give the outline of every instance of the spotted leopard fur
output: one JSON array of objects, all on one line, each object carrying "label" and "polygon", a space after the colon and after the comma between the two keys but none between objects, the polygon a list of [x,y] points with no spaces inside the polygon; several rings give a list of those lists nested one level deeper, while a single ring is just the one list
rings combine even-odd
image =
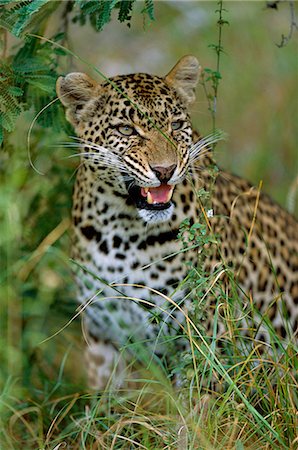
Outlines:
[{"label": "spotted leopard fur", "polygon": [[[199,65],[195,57],[187,56],[180,60],[167,76],[161,77],[141,73],[114,77],[100,84],[81,73],[70,73],[56,82],[58,95],[66,110],[66,115],[77,133],[81,157],[73,194],[73,235],[72,256],[83,269],[78,269],[79,300],[83,307],[85,315],[84,323],[88,338],[87,354],[90,385],[99,389],[104,388],[119,360],[119,349],[128,347],[128,354],[138,348],[138,342],[158,355],[168,352],[168,336],[176,336],[184,322],[183,312],[155,291],[170,295],[184,278],[187,272],[186,260],[196,266],[198,259],[198,249],[182,253],[177,236],[180,224],[187,217],[193,224],[201,214],[201,206],[197,194],[200,189],[212,190],[212,206],[213,216],[209,218],[209,228],[217,238],[217,244],[209,244],[203,264],[206,272],[210,274],[222,267],[234,273],[243,299],[248,302],[251,298],[261,315],[255,321],[255,339],[268,340],[260,318],[267,317],[281,336],[293,339],[297,329],[298,263],[297,223],[292,216],[246,181],[224,171],[219,171],[214,181],[209,169],[213,159],[204,148],[209,141],[197,140],[191,126],[188,107],[195,99],[194,91],[199,75]],[[208,294],[204,300],[206,314],[205,327],[210,334],[213,329],[214,299]],[[171,297],[187,310],[192,308],[190,297],[183,302],[187,291],[181,289]],[[174,340],[176,352],[186,345],[181,338]],[[219,322],[218,334],[225,333],[224,324]],[[122,356],[117,366],[120,373],[124,368]],[[243,333],[247,327],[247,322],[243,320]]]}]

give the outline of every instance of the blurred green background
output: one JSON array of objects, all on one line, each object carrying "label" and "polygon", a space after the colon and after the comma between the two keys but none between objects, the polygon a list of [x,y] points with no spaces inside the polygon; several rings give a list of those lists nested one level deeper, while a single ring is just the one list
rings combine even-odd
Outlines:
[{"label": "blurred green background", "polygon": [[[1,206],[2,218],[0,226],[1,264],[1,372],[3,381],[14,386],[44,388],[46,383],[61,381],[65,362],[66,372],[71,372],[71,379],[80,379],[80,368],[76,356],[81,350],[79,321],[68,326],[55,336],[42,343],[65,325],[75,315],[74,288],[68,256],[71,195],[77,161],[64,159],[70,152],[60,144],[68,138],[63,130],[45,129],[35,124],[30,141],[30,152],[35,165],[44,175],[39,174],[30,166],[27,149],[28,129],[36,113],[28,111],[19,119],[17,129],[6,143],[0,157]],[[265,2],[227,2],[225,6],[224,18],[230,23],[222,28],[222,43],[224,51],[220,59],[221,78],[218,95],[216,126],[228,133],[228,139],[217,146],[217,162],[224,168],[247,178],[257,185],[263,179],[263,189],[286,208],[297,174],[297,121],[298,117],[297,94],[298,83],[297,32],[285,48],[277,48],[281,35],[289,33],[290,21],[288,2],[280,2],[278,10],[266,8]],[[155,21],[150,23],[141,16],[142,2],[136,2],[130,28],[114,19],[98,34],[87,24],[81,26],[69,23],[68,44],[73,51],[108,76],[139,71],[165,75],[182,55],[191,54],[197,56],[203,68],[216,69],[216,53],[210,46],[218,43],[217,3],[201,1],[161,1],[155,3]],[[203,134],[209,133],[213,126],[204,89],[199,86],[192,116],[194,125]],[[99,79],[87,66],[70,57],[63,57],[61,61],[61,73],[79,70]],[[61,11],[57,10],[51,19],[46,35],[50,36],[59,28]],[[18,43],[9,37],[10,47]]]}]

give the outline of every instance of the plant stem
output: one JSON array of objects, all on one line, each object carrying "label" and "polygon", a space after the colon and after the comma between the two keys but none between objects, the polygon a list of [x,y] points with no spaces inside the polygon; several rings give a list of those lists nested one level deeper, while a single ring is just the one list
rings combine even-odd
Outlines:
[{"label": "plant stem", "polygon": [[7,30],[3,28],[3,31],[2,29],[1,33],[3,37],[2,39],[3,39],[2,53],[2,57],[3,59],[6,58],[7,44]]},{"label": "plant stem", "polygon": [[218,4],[218,9],[215,11],[218,12],[219,16],[217,23],[218,27],[218,41],[216,46],[214,47],[217,55],[216,64],[216,73],[214,77],[213,84],[214,95],[213,96],[212,118],[212,122],[213,132],[214,132],[216,128],[216,124],[217,102],[218,94],[219,80],[221,79],[220,72],[220,57],[223,50],[222,45],[222,26],[226,23],[223,19],[223,0],[219,0],[217,4]]}]

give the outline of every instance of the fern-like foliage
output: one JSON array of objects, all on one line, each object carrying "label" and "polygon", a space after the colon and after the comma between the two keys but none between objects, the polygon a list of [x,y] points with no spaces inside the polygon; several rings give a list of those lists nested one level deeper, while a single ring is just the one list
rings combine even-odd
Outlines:
[{"label": "fern-like foliage", "polygon": [[[29,32],[42,35],[49,19],[58,7],[64,6],[64,16],[71,20],[84,25],[88,19],[92,26],[98,31],[103,29],[104,25],[110,21],[114,8],[118,13],[118,21],[129,23],[132,17],[133,7],[136,0],[68,0],[67,2],[55,0],[23,0],[19,1],[5,0],[0,0],[0,29],[4,30],[23,40],[23,44],[15,55],[11,54],[5,57],[5,42],[3,46],[3,57],[0,61],[0,146],[4,139],[4,135],[13,131],[18,117],[26,109],[33,108],[37,113],[55,98],[55,82],[58,76],[58,58],[66,54],[61,47],[57,48],[49,43],[32,37]],[[57,103],[54,103],[39,116],[39,123],[45,126],[53,126],[57,128],[65,127],[66,123],[61,108]],[[153,0],[145,0],[142,14],[146,15],[150,20],[154,20],[154,11]],[[64,38],[61,33],[51,39],[58,40]]]},{"label": "fern-like foliage", "polygon": [[18,116],[23,110],[23,105],[21,100],[19,99],[23,97],[24,90],[17,84],[19,84],[11,67],[5,63],[0,63],[0,145],[3,141],[4,137],[4,131],[11,132],[14,130],[15,123]]},{"label": "fern-like foliage", "polygon": [[[22,111],[32,108],[37,112],[41,110],[48,103],[55,97],[55,84],[58,76],[57,69],[57,50],[49,42],[43,43],[39,39],[28,38],[26,42],[15,55],[0,63],[0,143],[2,143],[6,132],[11,132],[14,130],[17,118]],[[39,121],[43,126],[54,125],[59,116],[60,126],[64,124],[63,114],[58,113],[58,105],[53,105],[40,116]],[[62,35],[58,35],[53,39],[58,40],[62,38]]]},{"label": "fern-like foliage", "polygon": [[60,1],[42,0],[30,0],[18,1],[0,0],[0,5],[2,8],[0,15],[0,26],[1,26],[9,31],[17,37],[20,37],[31,30],[38,29],[41,25],[59,5]]},{"label": "fern-like foliage", "polygon": [[[0,13],[0,26],[8,30],[15,36],[20,37],[29,31],[39,28],[42,24],[64,1],[52,0],[24,0],[20,1],[0,0],[0,7],[2,6]],[[111,20],[111,14],[114,9],[118,9],[118,20],[121,22],[127,22],[131,21],[133,6],[136,0],[69,0],[66,5],[68,12],[73,12],[72,20],[83,25],[89,19],[92,26],[98,31],[102,30],[104,26]],[[150,20],[154,20],[154,7],[153,0],[145,0],[145,5],[141,13],[148,16]]]},{"label": "fern-like foliage", "polygon": [[[76,0],[75,5],[79,10],[76,14],[73,20],[78,22],[84,24],[89,17],[91,25],[98,31],[102,30],[105,24],[107,24],[111,19],[112,11],[117,8],[118,12],[118,20],[121,22],[127,22],[129,26],[132,15],[133,6],[136,0]],[[145,5],[142,11],[143,14],[148,16],[150,20],[154,20],[154,11],[153,0],[145,0]]]}]

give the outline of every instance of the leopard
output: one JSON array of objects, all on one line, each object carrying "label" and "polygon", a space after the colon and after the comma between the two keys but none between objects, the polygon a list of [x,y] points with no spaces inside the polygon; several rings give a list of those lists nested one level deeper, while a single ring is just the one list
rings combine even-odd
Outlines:
[{"label": "leopard", "polygon": [[[100,391],[109,385],[123,386],[126,368],[133,358],[174,356],[188,349],[184,335],[187,314],[194,309],[193,288],[184,282],[191,268],[199,267],[206,275],[216,274],[215,282],[230,283],[229,273],[234,273],[241,302],[253,305],[257,313],[249,326],[243,318],[242,333],[254,330],[254,338],[269,344],[269,339],[263,324],[266,317],[280,338],[295,341],[297,336],[298,296],[298,227],[296,218],[245,179],[215,166],[212,146],[221,138],[220,133],[213,133],[203,138],[192,128],[189,109],[196,99],[195,91],[200,79],[201,66],[195,56],[187,55],[180,59],[167,75],[159,76],[142,73],[120,75],[96,81],[85,73],[73,72],[57,79],[57,95],[66,111],[66,118],[74,128],[76,135],[74,144],[80,157],[73,193],[71,258],[75,261],[75,275],[78,292],[77,298],[83,318],[83,332],[86,342],[86,361],[89,386]],[[209,241],[184,247],[181,243],[181,224],[186,222],[191,226],[205,221]],[[200,301],[204,313],[201,323],[208,336],[214,333],[214,319],[216,311],[216,297],[207,289]],[[218,336],[226,334],[226,325],[219,317],[216,332]],[[209,208],[202,203],[201,192],[210,194]]]}]

